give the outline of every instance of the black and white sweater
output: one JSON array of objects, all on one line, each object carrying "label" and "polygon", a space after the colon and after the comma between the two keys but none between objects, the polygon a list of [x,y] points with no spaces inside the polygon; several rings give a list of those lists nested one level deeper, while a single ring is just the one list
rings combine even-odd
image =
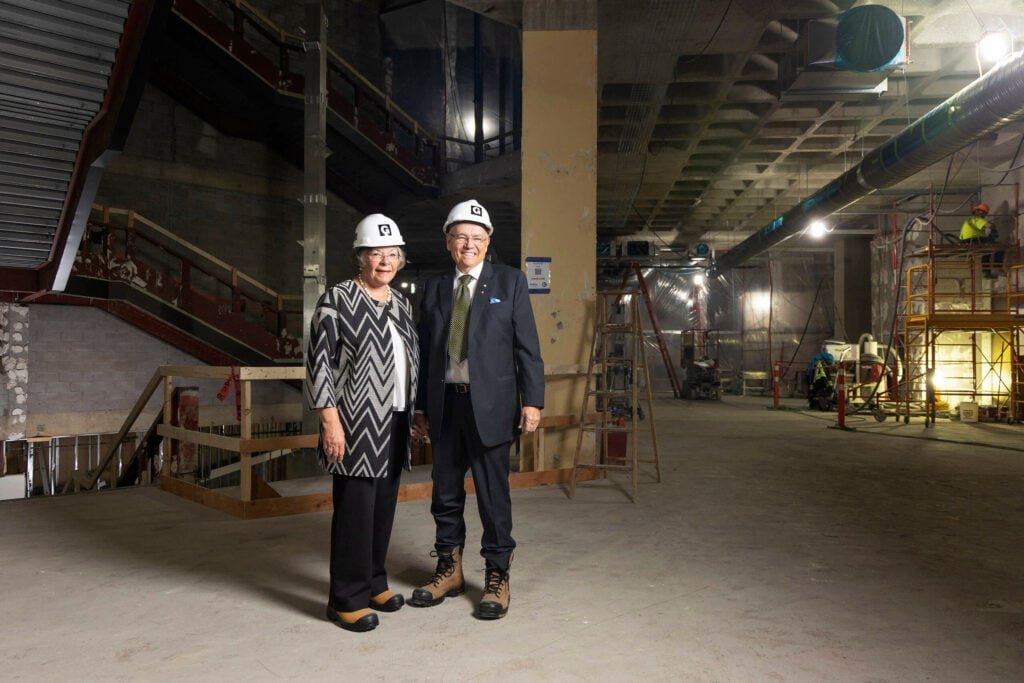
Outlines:
[{"label": "black and white sweater", "polygon": [[[394,349],[388,319],[394,323],[405,347],[397,351],[405,354],[407,361],[407,410],[411,416],[415,402],[419,365],[417,337],[410,304],[398,291],[391,289],[391,304],[382,305],[365,295],[353,280],[347,280],[328,289],[319,300],[310,324],[309,345],[307,349],[305,390],[308,406],[315,410],[327,407],[337,407],[345,434],[345,456],[340,464],[327,461],[321,443],[318,449],[319,463],[328,473],[352,476],[385,477],[388,471],[395,381]],[[407,451],[404,466],[408,468],[410,460]]]}]

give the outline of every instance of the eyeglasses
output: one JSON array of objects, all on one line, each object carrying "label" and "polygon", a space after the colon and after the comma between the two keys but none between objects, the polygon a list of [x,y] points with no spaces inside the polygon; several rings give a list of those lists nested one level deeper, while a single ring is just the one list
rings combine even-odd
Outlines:
[{"label": "eyeglasses", "polygon": [[475,246],[479,246],[488,242],[488,238],[486,237],[464,235],[462,234],[450,234],[449,237],[453,240],[461,245],[472,244]]},{"label": "eyeglasses", "polygon": [[396,251],[389,252],[373,251],[368,254],[369,258],[374,261],[378,261],[390,260],[396,262],[401,259],[401,253]]}]

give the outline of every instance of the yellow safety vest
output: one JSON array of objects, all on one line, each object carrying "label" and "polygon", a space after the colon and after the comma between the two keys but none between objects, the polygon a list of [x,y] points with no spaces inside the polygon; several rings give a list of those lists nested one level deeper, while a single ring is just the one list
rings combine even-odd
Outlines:
[{"label": "yellow safety vest", "polygon": [[965,221],[962,226],[959,235],[960,241],[967,241],[973,239],[980,239],[985,237],[985,229],[988,224],[985,218],[978,216],[972,216]]}]

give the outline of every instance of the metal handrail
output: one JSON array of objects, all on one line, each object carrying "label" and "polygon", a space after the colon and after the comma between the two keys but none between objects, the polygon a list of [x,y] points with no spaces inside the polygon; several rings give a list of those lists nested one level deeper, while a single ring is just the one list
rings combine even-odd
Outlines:
[{"label": "metal handrail", "polygon": [[[50,435],[6,440],[0,443],[0,458],[5,462],[10,458],[25,459],[24,471],[13,475],[4,471],[5,476],[15,476],[19,474],[24,478],[25,498],[31,497],[36,488],[35,477],[37,469],[40,475],[42,495],[57,495],[61,477],[61,466],[69,448],[72,461],[69,477],[79,470],[91,471],[99,465],[102,458],[103,442],[109,437],[117,437],[115,432],[93,432],[81,434]],[[138,442],[144,435],[145,431],[128,431],[110,449],[112,457],[107,460],[100,472],[104,471],[111,462],[116,463],[116,471],[111,478],[112,486],[116,486],[124,465],[123,455],[125,447]]]},{"label": "metal handrail", "polygon": [[[328,47],[328,108],[369,139],[387,156],[397,160],[404,170],[426,184],[437,184],[441,173],[441,143],[438,138],[428,133],[417,121],[338,54]],[[279,27],[244,0],[174,0],[174,10],[182,19],[245,65],[262,80],[282,94],[303,97],[303,75],[291,70],[292,59],[305,53],[304,39]],[[267,45],[257,47],[247,36],[245,27],[251,27]],[[403,145],[395,133],[398,129],[413,137],[412,147]],[[351,97],[334,86],[337,79],[351,87]],[[230,27],[218,14],[218,9],[228,11]],[[429,152],[429,163],[425,165],[419,159],[424,150]],[[374,112],[382,119],[379,126],[372,121]]]},{"label": "metal handrail", "polygon": [[[291,302],[301,301],[301,295],[281,293],[174,234],[133,210],[95,205],[93,224],[102,234],[102,254],[93,254],[90,239],[83,240],[75,266],[75,275],[126,282],[194,316],[257,349],[269,358],[293,361],[301,358],[302,318],[301,306],[289,306]],[[176,264],[171,266],[149,256],[138,248],[140,239]],[[194,273],[205,277],[212,287],[200,288],[194,280]],[[115,225],[112,219],[117,216],[125,217],[125,225]],[[123,232],[122,240],[117,244],[114,236]]]}]

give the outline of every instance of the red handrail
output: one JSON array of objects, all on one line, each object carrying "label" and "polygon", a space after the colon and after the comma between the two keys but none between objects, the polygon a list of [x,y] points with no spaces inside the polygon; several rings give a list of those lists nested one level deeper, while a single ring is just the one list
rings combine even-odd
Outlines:
[{"label": "red handrail", "polygon": [[[441,142],[425,131],[420,124],[339,56],[328,49],[327,108],[424,184],[437,185],[442,165]],[[302,97],[305,79],[302,74],[291,70],[296,56],[300,62],[304,55],[301,37],[285,32],[243,0],[174,0],[174,11],[188,23],[246,66],[270,86],[278,91]]]},{"label": "red handrail", "polygon": [[75,275],[126,283],[198,319],[254,349],[271,360],[297,360],[302,358],[302,306],[291,308],[286,305],[287,297],[260,285],[231,268],[218,263],[211,263],[198,252],[189,253],[185,245],[162,239],[159,232],[139,229],[147,223],[133,212],[117,212],[127,214],[127,224],[115,225],[108,209],[90,219],[90,235],[82,242],[73,271]]}]

